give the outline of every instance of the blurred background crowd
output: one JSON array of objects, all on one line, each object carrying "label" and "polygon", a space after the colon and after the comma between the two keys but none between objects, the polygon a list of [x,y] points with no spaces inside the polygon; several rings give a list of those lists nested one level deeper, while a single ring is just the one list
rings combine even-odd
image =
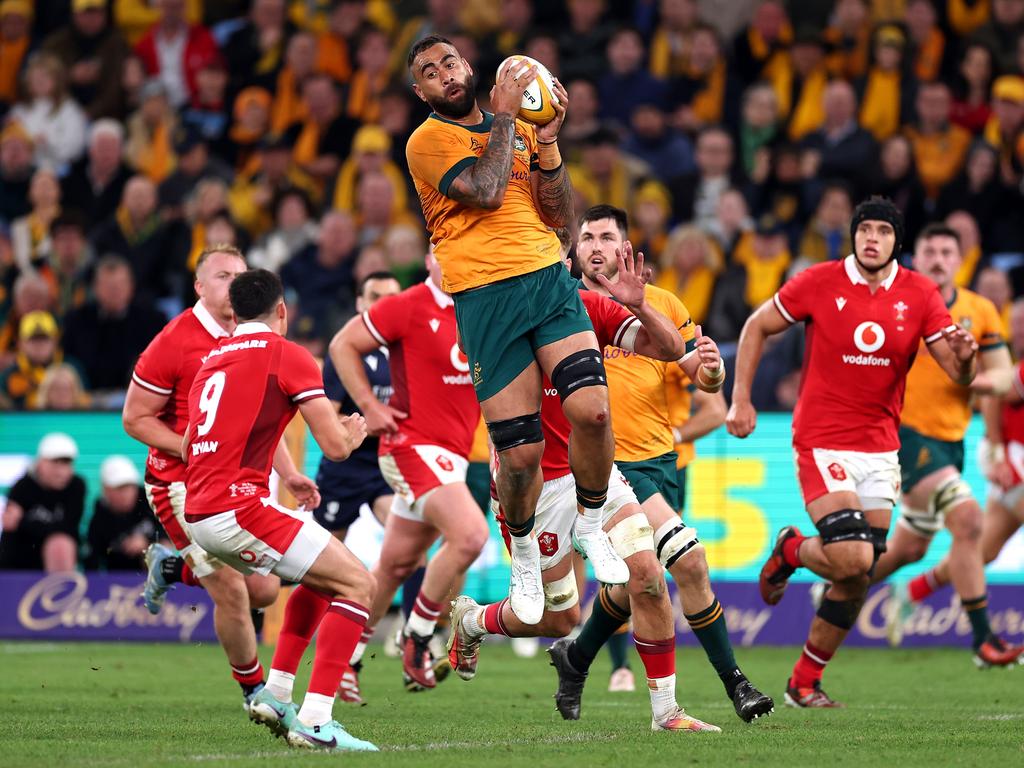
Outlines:
[{"label": "blurred background crowd", "polygon": [[[404,59],[410,43],[428,32],[446,34],[473,66],[483,106],[500,60],[521,51],[544,62],[568,88],[571,106],[559,139],[577,194],[577,209],[608,202],[630,212],[632,240],[657,270],[657,284],[678,294],[699,323],[728,350],[748,314],[797,269],[848,254],[851,208],[868,193],[894,198],[907,217],[907,250],[923,224],[942,218],[960,233],[966,258],[957,280],[992,299],[1008,319],[1012,299],[1024,290],[1024,206],[1024,0],[313,0],[0,0],[0,408],[53,410],[120,407],[135,358],[169,318],[194,301],[192,269],[207,244],[231,242],[246,250],[251,264],[280,272],[292,313],[291,334],[317,354],[354,309],[354,288],[365,274],[390,269],[405,286],[420,279],[427,236],[403,158],[406,139],[428,112],[411,90]],[[759,407],[789,409],[795,399],[802,340],[795,330],[767,355]]]}]

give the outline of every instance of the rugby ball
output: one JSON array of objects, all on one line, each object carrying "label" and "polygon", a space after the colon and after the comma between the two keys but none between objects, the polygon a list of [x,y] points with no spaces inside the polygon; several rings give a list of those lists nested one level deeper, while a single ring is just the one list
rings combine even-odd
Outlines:
[{"label": "rugby ball", "polygon": [[523,119],[538,125],[543,125],[551,121],[556,115],[554,107],[558,102],[554,87],[554,78],[546,67],[538,61],[530,57],[516,54],[507,58],[500,64],[496,74],[499,78],[507,66],[516,67],[516,72],[521,71],[525,72],[530,66],[537,66],[537,76],[524,92],[518,116]]}]

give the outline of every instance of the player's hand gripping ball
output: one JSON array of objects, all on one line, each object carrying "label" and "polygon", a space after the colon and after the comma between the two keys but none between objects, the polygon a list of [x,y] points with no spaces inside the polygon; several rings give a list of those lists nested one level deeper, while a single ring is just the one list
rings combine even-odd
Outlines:
[{"label": "player's hand gripping ball", "polygon": [[514,67],[513,74],[520,72],[526,73],[530,66],[536,67],[536,77],[526,88],[523,94],[518,116],[537,125],[545,125],[556,117],[555,105],[559,102],[555,92],[554,79],[548,69],[538,61],[527,56],[518,54],[506,58],[500,65],[496,73],[499,79],[506,67]]}]

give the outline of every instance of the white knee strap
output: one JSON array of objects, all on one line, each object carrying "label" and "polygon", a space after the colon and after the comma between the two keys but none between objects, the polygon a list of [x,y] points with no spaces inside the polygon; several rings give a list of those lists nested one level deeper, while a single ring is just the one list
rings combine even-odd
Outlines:
[{"label": "white knee strap", "polygon": [[696,528],[685,526],[680,519],[673,519],[663,524],[654,534],[654,541],[658,558],[667,570],[680,558],[699,544]]},{"label": "white knee strap", "polygon": [[573,608],[578,602],[578,592],[574,573],[571,569],[566,576],[560,579],[544,584],[545,610],[553,612],[561,612]]},{"label": "white knee strap", "polygon": [[943,516],[957,506],[965,501],[973,499],[973,493],[968,485],[958,473],[936,487],[929,499],[929,507],[934,510],[937,515]]},{"label": "white knee strap", "polygon": [[614,550],[623,560],[641,551],[654,551],[653,529],[644,514],[636,513],[622,520],[613,526],[608,532],[608,536]]}]

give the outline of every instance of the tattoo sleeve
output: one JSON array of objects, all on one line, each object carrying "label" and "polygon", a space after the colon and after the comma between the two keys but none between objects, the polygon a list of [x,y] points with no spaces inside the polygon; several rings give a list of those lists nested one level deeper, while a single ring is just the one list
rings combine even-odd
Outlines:
[{"label": "tattoo sleeve", "polygon": [[558,168],[551,171],[541,171],[538,179],[537,196],[541,216],[545,223],[555,228],[565,227],[572,222],[574,213],[573,193],[569,175],[563,162]]},{"label": "tattoo sleeve", "polygon": [[500,207],[510,179],[513,157],[513,139],[516,121],[512,115],[498,114],[493,119],[488,144],[477,162],[458,176],[450,185],[449,196],[459,202],[474,207],[493,209]]}]

